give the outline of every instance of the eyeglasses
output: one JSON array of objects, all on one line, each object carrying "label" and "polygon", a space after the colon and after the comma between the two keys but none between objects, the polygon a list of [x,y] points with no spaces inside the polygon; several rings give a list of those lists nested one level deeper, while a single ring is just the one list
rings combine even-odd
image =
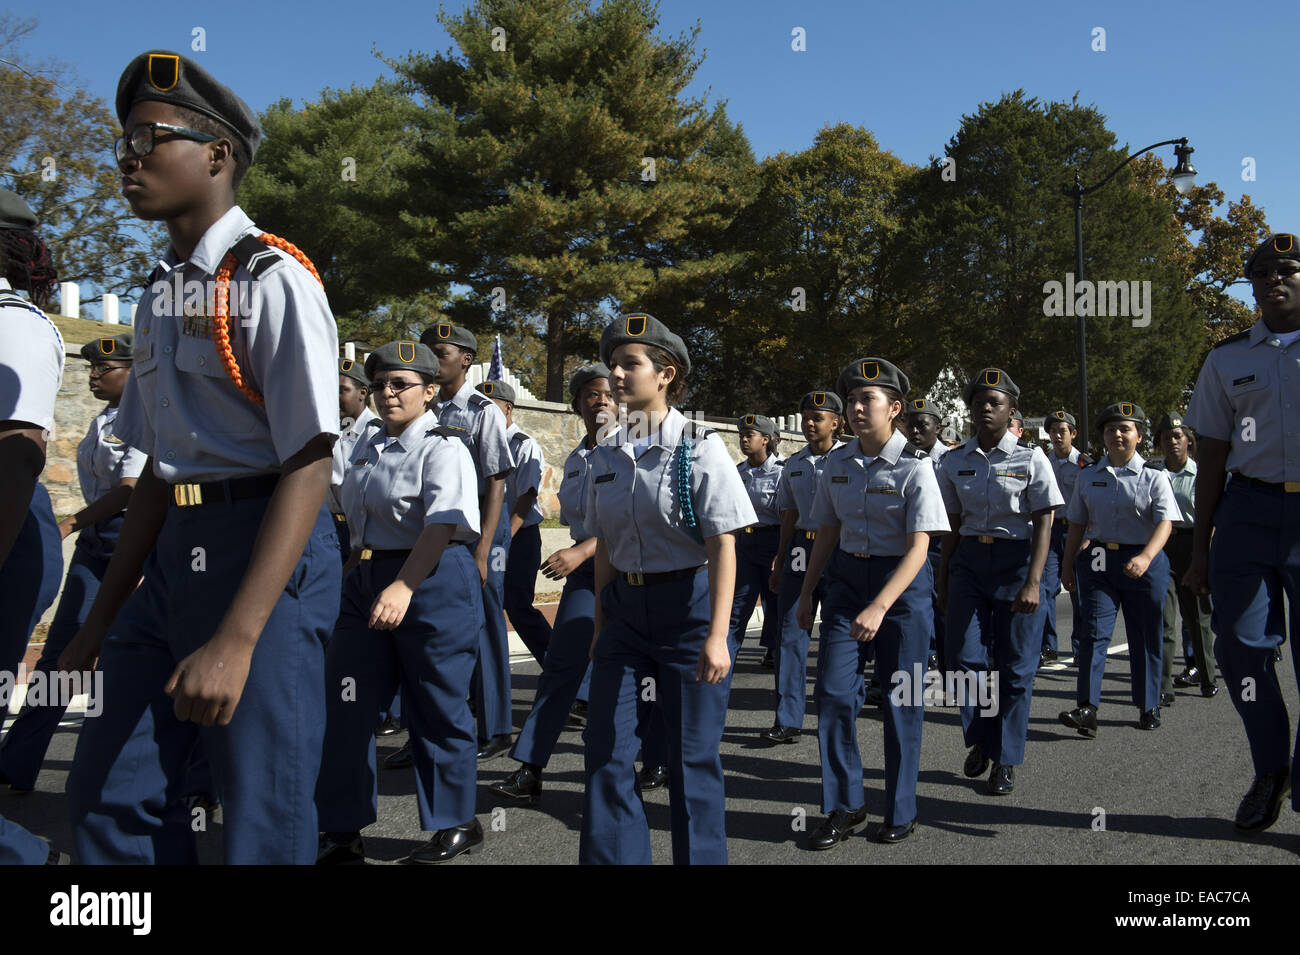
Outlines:
[{"label": "eyeglasses", "polygon": [[395,395],[399,395],[410,388],[415,387],[422,383],[416,382],[405,381],[390,379],[377,379],[372,381],[372,389],[376,395],[383,394],[386,390],[391,392]]},{"label": "eyeglasses", "polygon": [[128,147],[135,156],[142,157],[149,155],[153,150],[157,141],[157,130],[162,130],[179,137],[201,142],[211,142],[222,138],[195,129],[162,123],[144,123],[136,126],[128,136],[118,137],[114,143],[114,154],[119,163],[126,157]]},{"label": "eyeglasses", "polygon": [[95,376],[101,376],[115,370],[127,370],[131,366],[125,365],[112,365],[97,363],[91,363],[89,370],[90,375]]},{"label": "eyeglasses", "polygon": [[1279,264],[1272,266],[1259,266],[1251,269],[1249,276],[1252,281],[1261,281],[1269,279],[1275,276],[1282,279],[1286,279],[1300,272],[1300,264],[1288,263],[1290,264]]}]

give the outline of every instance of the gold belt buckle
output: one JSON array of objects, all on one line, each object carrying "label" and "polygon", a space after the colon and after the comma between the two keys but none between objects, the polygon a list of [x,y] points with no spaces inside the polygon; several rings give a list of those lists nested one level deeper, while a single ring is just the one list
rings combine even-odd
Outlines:
[{"label": "gold belt buckle", "polygon": [[202,497],[201,485],[195,483],[173,485],[173,496],[176,504],[183,507],[203,504]]},{"label": "gold belt buckle", "polygon": [[978,542],[982,544],[991,544],[994,542],[994,538],[991,536],[985,536],[983,535],[978,537]]},{"label": "gold belt buckle", "polygon": [[805,539],[810,540],[815,540],[817,531],[805,531],[804,533]]},{"label": "gold belt buckle", "polygon": [[362,548],[359,559],[363,561],[371,560],[373,557],[373,550],[368,548]]},{"label": "gold belt buckle", "polygon": [[744,533],[749,534],[753,534],[754,530],[752,526],[748,526],[743,529]]},{"label": "gold belt buckle", "polygon": [[1118,550],[1120,545],[1117,543],[1106,543],[1105,545],[1106,549],[1111,550]]},{"label": "gold belt buckle", "polygon": [[1300,481],[1288,481],[1284,483],[1284,490],[1288,493],[1295,493],[1300,492]]},{"label": "gold belt buckle", "polygon": [[851,555],[857,558],[867,559],[871,557],[872,555],[864,553],[854,553]]},{"label": "gold belt buckle", "polygon": [[336,522],[341,523],[346,523],[346,515],[341,513],[335,513],[333,516]]},{"label": "gold belt buckle", "polygon": [[643,573],[629,572],[625,574],[625,576],[629,584],[636,586],[644,586],[645,581]]}]

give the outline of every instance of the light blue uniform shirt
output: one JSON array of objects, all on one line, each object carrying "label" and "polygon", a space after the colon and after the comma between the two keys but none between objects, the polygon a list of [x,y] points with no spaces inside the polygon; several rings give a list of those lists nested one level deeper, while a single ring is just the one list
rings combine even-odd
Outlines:
[{"label": "light blue uniform shirt", "polygon": [[1143,458],[1136,452],[1125,466],[1112,467],[1108,453],[1096,466],[1082,470],[1066,514],[1071,523],[1087,523],[1085,538],[1101,542],[1145,546],[1160,521],[1178,519],[1179,513],[1172,487],[1164,470],[1146,466]]},{"label": "light blue uniform shirt", "polygon": [[594,450],[585,448],[585,439],[566,458],[561,482],[557,495],[560,506],[560,521],[569,527],[573,541],[579,543],[593,536],[584,523],[584,512],[588,487],[591,456]]},{"label": "light blue uniform shirt", "polygon": [[[336,440],[339,432],[336,324],[322,287],[293,257],[267,247],[275,263],[255,280],[241,264],[232,272],[229,327],[232,349],[245,381],[265,397],[265,406],[254,403],[237,389],[219,358],[211,333],[211,318],[186,319],[184,298],[176,294],[173,275],[156,281],[143,294],[136,314],[132,368],[120,405],[116,434],[152,459],[155,475],[170,483],[213,481],[281,471],[282,464],[321,434]],[[205,297],[215,286],[215,275],[228,250],[244,235],[260,234],[246,214],[236,205],[207,230],[182,268],[170,248],[161,266],[171,272],[181,267],[184,283],[200,283]],[[240,289],[249,289],[247,302]]]},{"label": "light blue uniform shirt", "polygon": [[761,466],[754,467],[745,460],[736,465],[737,471],[745,487],[758,519],[757,524],[761,526],[780,526],[780,516],[777,504],[777,493],[780,477],[783,470],[783,461],[777,454],[769,454]]},{"label": "light blue uniform shirt", "polygon": [[139,478],[147,459],[144,454],[128,445],[115,435],[114,427],[119,408],[106,407],[92,422],[86,435],[77,447],[78,476],[83,496],[88,505],[118,486],[122,478]]},{"label": "light blue uniform shirt", "polygon": [[1195,482],[1197,471],[1196,460],[1188,458],[1181,470],[1175,472],[1166,467],[1165,472],[1171,484],[1179,511],[1179,517],[1174,519],[1174,527],[1189,528],[1194,525]]},{"label": "light blue uniform shirt", "polygon": [[1031,512],[1059,507],[1064,501],[1045,453],[1037,445],[1024,446],[1009,430],[998,443],[986,453],[980,449],[977,435],[947,453],[939,463],[938,480],[947,513],[961,515],[959,536],[989,536],[1001,539],[1029,540],[1032,536]]},{"label": "light blue uniform shirt", "polygon": [[370,429],[383,427],[382,419],[367,406],[363,406],[362,412],[350,426],[342,427],[339,439],[334,446],[331,483],[328,500],[331,511],[335,513],[344,513],[340,493],[344,478],[351,465],[354,450],[362,436]]},{"label": "light blue uniform shirt", "polygon": [[432,409],[440,424],[453,429],[470,450],[478,478],[478,493],[481,497],[486,491],[486,479],[507,473],[515,466],[507,438],[507,427],[504,415],[494,401],[476,390],[467,381],[454,397],[446,401],[436,401]]},{"label": "light blue uniform shirt", "polygon": [[[530,491],[539,492],[544,468],[544,457],[540,446],[537,441],[525,433],[516,425],[510,425],[507,430],[507,437],[515,466],[506,480],[505,501],[507,515],[512,514],[519,498]],[[536,498],[520,529],[540,524],[544,516]]]},{"label": "light blue uniform shirt", "polygon": [[[830,451],[825,455],[814,455],[808,444],[786,459],[778,485],[776,507],[778,511],[795,510],[799,515],[795,525],[798,530],[815,531],[818,525],[811,518],[811,510],[819,479]],[[838,441],[832,446],[831,451],[843,445]]]},{"label": "light blue uniform shirt", "polygon": [[1184,423],[1202,436],[1231,443],[1225,469],[1262,481],[1276,483],[1300,481],[1300,341],[1283,346],[1261,318],[1242,339],[1230,340],[1211,349],[1198,377]]},{"label": "light blue uniform shirt", "polygon": [[[658,573],[700,566],[707,562],[707,550],[682,523],[677,474],[681,440],[688,419],[672,408],[662,421],[657,437],[636,455],[631,444],[602,443],[590,454],[590,472],[584,516],[587,530],[605,542],[613,567],[621,572]],[[704,539],[741,529],[756,522],[755,510],[718,433],[710,432],[705,438],[692,440],[690,487],[698,529]],[[621,435],[608,440],[621,441]]]},{"label": "light blue uniform shirt", "polygon": [[0,277],[0,419],[28,422],[48,431],[52,430],[55,398],[62,382],[64,363],[64,344],[58,329],[44,313],[9,289],[8,281]]},{"label": "light blue uniform shirt", "polygon": [[875,556],[901,556],[906,552],[908,535],[919,532],[942,533],[949,531],[949,523],[929,454],[909,450],[903,433],[895,431],[875,458],[867,459],[856,439],[827,453],[809,516],[817,526],[839,525],[839,547],[847,552]]},{"label": "light blue uniform shirt", "polygon": [[341,495],[355,546],[376,549],[412,549],[427,525],[453,524],[452,541],[472,542],[479,538],[480,518],[476,477],[471,457],[463,442],[434,432],[440,426],[432,412],[426,411],[395,438],[390,438],[384,428],[370,429],[354,451],[354,463],[345,477]]},{"label": "light blue uniform shirt", "polygon": [[1080,461],[1081,453],[1078,448],[1072,447],[1069,455],[1065,458],[1058,458],[1054,452],[1046,455],[1052,466],[1054,475],[1060,492],[1066,503],[1054,510],[1054,520],[1067,519],[1066,511],[1069,502],[1072,498],[1075,486],[1081,471]]}]

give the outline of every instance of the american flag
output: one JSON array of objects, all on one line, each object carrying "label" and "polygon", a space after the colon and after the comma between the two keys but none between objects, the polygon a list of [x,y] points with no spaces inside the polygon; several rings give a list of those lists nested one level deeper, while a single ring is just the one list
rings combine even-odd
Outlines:
[{"label": "american flag", "polygon": [[495,338],[488,376],[488,380],[497,381],[503,380],[504,374],[504,368],[502,359],[500,338],[498,334]]}]

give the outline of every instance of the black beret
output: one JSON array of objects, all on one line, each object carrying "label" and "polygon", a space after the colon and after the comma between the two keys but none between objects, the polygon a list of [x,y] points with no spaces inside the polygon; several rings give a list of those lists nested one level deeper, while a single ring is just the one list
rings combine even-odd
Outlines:
[{"label": "black beret", "polygon": [[825,410],[841,416],[843,415],[843,404],[839,396],[834,391],[814,391],[806,394],[802,397],[799,406],[799,412]]},{"label": "black beret", "polygon": [[911,385],[908,377],[896,366],[883,358],[865,357],[856,360],[841,371],[837,381],[836,390],[842,398],[846,399],[849,392],[858,387],[871,386],[890,387],[905,397]]},{"label": "black beret", "polygon": [[433,377],[439,371],[439,362],[430,349],[418,342],[406,341],[397,341],[382,345],[368,356],[365,363],[365,373],[372,382],[378,371],[393,370],[409,370]]},{"label": "black beret", "polygon": [[1020,390],[1005,372],[997,368],[986,368],[981,370],[963,391],[963,399],[968,406],[975,393],[981,390],[992,390],[999,391],[1009,394],[1014,401],[1019,398]]},{"label": "black beret", "polygon": [[361,363],[352,359],[342,358],[339,361],[339,370],[340,374],[351,378],[356,381],[362,386],[368,388],[370,387],[370,382]]},{"label": "black beret", "polygon": [[1077,429],[1077,423],[1075,418],[1064,409],[1058,409],[1051,412],[1046,416],[1045,425],[1049,428],[1054,421],[1064,421],[1071,429]]},{"label": "black beret", "polygon": [[583,367],[576,370],[570,379],[569,388],[571,399],[576,399],[582,388],[591,381],[603,378],[608,379],[610,375],[610,370],[603,362]]},{"label": "black beret", "polygon": [[766,416],[754,414],[747,414],[737,419],[737,426],[739,430],[754,430],[772,437],[779,437],[779,430],[775,422]]},{"label": "black beret", "polygon": [[133,105],[141,101],[157,101],[192,110],[218,121],[230,129],[250,163],[264,135],[253,110],[229,88],[219,82],[193,60],[171,51],[154,50],[140,54],[130,62],[120,77],[115,102],[118,121],[123,125]]},{"label": "black beret", "polygon": [[0,189],[0,228],[34,229],[38,221],[35,215],[22,198],[10,190]]},{"label": "black beret", "polygon": [[607,365],[611,363],[613,350],[622,344],[637,343],[656,346],[665,350],[681,364],[683,375],[688,374],[691,366],[688,352],[682,339],[653,317],[645,313],[630,313],[618,317],[603,330],[600,345],[601,361]]},{"label": "black beret", "polygon": [[491,398],[503,400],[513,404],[516,397],[513,387],[504,381],[496,380],[491,380],[480,383],[476,388],[477,391]]},{"label": "black beret", "polygon": [[448,322],[440,322],[427,328],[421,333],[420,340],[422,344],[431,349],[438,343],[450,343],[477,355],[478,350],[477,339],[468,329]]},{"label": "black beret", "polygon": [[936,406],[927,398],[920,398],[912,400],[908,403],[907,414],[928,414],[942,421],[942,415]]},{"label": "black beret", "polygon": [[1176,413],[1167,413],[1163,415],[1154,430],[1155,435],[1159,435],[1163,432],[1177,428],[1187,428],[1181,416]]},{"label": "black beret", "polygon": [[1249,278],[1252,267],[1258,262],[1283,259],[1300,261],[1300,241],[1296,235],[1288,233],[1277,233],[1269,236],[1259,245],[1245,262],[1244,275]]},{"label": "black beret", "polygon": [[133,333],[127,332],[111,338],[98,338],[80,347],[80,355],[89,362],[104,361],[132,361],[132,355]]},{"label": "black beret", "polygon": [[1097,423],[1099,428],[1110,422],[1121,421],[1131,421],[1141,425],[1145,425],[1145,416],[1143,411],[1138,405],[1127,402],[1119,402],[1107,406],[1101,413]]}]

